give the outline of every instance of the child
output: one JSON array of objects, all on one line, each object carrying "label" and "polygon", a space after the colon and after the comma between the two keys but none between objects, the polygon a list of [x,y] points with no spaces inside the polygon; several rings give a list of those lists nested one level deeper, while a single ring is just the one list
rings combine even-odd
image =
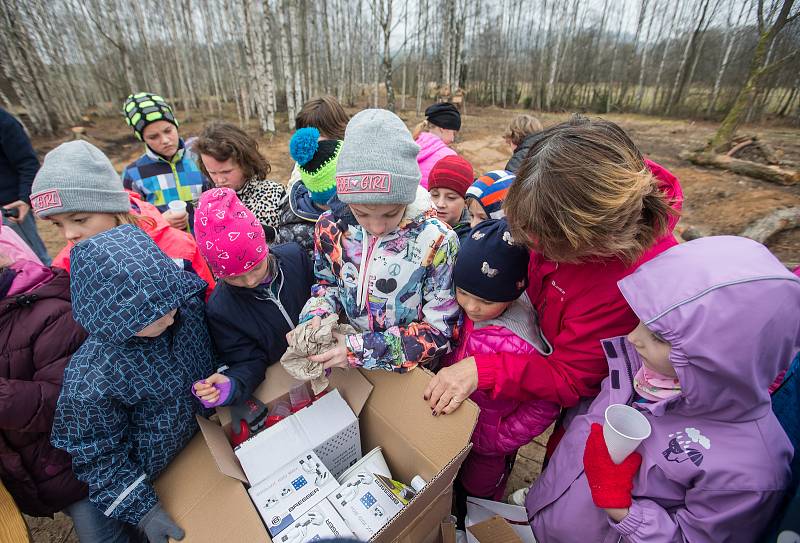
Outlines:
[{"label": "child", "polygon": [[265,178],[271,170],[269,162],[260,154],[257,141],[235,125],[227,123],[214,123],[205,128],[193,145],[193,149],[200,157],[200,170],[216,187],[233,189],[243,205],[257,217],[268,233],[267,242],[275,242],[280,216],[280,204],[287,193],[280,183]]},{"label": "child", "polygon": [[194,391],[207,407],[240,403],[247,400],[264,378],[267,366],[279,360],[287,348],[286,334],[297,325],[299,314],[314,281],[310,261],[299,245],[292,243],[268,247],[261,227],[252,212],[243,206],[232,189],[220,188],[205,192],[198,203],[195,218],[195,232],[204,256],[220,281],[207,303],[206,312],[210,332],[218,353],[229,368],[222,373],[215,373],[194,385]]},{"label": "child", "polygon": [[301,245],[313,260],[314,240],[314,227],[321,214],[329,209],[328,202],[335,193],[335,175],[338,158],[343,141],[335,139],[322,139],[322,134],[317,128],[308,127],[297,130],[290,140],[290,154],[297,164],[301,182],[292,184],[287,198],[281,203],[281,217],[278,231],[281,242],[294,241]]},{"label": "child", "polygon": [[468,161],[457,155],[444,157],[436,163],[430,172],[428,183],[428,189],[437,211],[438,218],[452,227],[458,236],[461,242],[470,230],[469,224],[470,220],[469,214],[466,208],[465,195],[474,178],[472,167]]},{"label": "child", "polygon": [[[682,244],[659,256],[619,283],[620,290],[641,322],[629,335],[602,341],[611,373],[585,415],[573,419],[548,466],[527,495],[527,510],[536,539],[541,542],[627,541],[632,542],[712,541],[755,541],[779,505],[790,479],[791,445],[771,409],[768,387],[800,348],[800,282],[765,247],[751,240],[734,237],[709,237]],[[632,405],[648,419],[653,432],[619,465],[612,463],[601,431],[606,407],[616,403]]]},{"label": "child", "polygon": [[73,312],[78,323],[90,334],[67,366],[52,432],[52,445],[71,453],[76,477],[89,484],[91,508],[82,512],[81,520],[92,526],[104,526],[93,541],[110,541],[136,526],[152,542],[183,538],[183,532],[163,509],[151,483],[188,442],[198,429],[195,414],[202,411],[189,390],[194,382],[208,375],[216,362],[206,324],[202,294],[207,285],[195,275],[178,269],[144,232],[131,225],[122,225],[83,241],[73,248],[72,290]]},{"label": "child", "polygon": [[435,359],[449,351],[459,312],[452,287],[452,270],[458,247],[456,234],[446,225],[434,217],[427,191],[419,187],[419,169],[415,159],[418,149],[404,124],[396,115],[382,109],[369,109],[356,114],[349,123],[337,166],[337,197],[342,202],[331,201],[332,209],[321,216],[315,228],[315,284],[300,317],[300,322],[341,312],[359,334],[337,337],[337,347],[310,359],[326,366],[375,368],[403,372]]},{"label": "child", "polygon": [[456,106],[447,102],[430,105],[425,111],[425,119],[414,128],[413,137],[420,148],[417,159],[421,173],[421,187],[429,189],[428,180],[430,171],[437,162],[445,157],[458,154],[448,146],[453,143],[457,134],[461,127],[461,116]]},{"label": "child", "polygon": [[505,215],[502,207],[509,189],[515,178],[514,174],[506,170],[493,170],[477,178],[467,190],[465,199],[470,217],[470,226],[473,228],[482,222],[489,219],[502,219]]},{"label": "child", "polygon": [[44,162],[34,181],[31,199],[33,209],[39,218],[50,220],[65,238],[67,244],[54,259],[53,265],[70,271],[70,255],[74,244],[122,224],[134,224],[147,233],[166,254],[181,268],[195,273],[208,284],[208,295],[214,287],[214,280],[191,235],[170,227],[155,207],[143,201],[135,194],[125,191],[119,177],[108,158],[98,149],[87,142],[80,140],[61,144],[45,156]]},{"label": "child", "polygon": [[[0,358],[0,478],[24,514],[35,516],[50,516],[85,498],[88,492],[86,486],[74,477],[69,454],[50,446],[50,435],[57,397],[60,391],[65,366],[86,337],[86,333],[72,318],[68,275],[62,270],[45,267],[37,261],[10,257],[3,246],[0,250],[0,342],[3,346],[3,354]],[[20,238],[15,237],[17,255],[30,250]]]},{"label": "child", "polygon": [[[540,332],[536,313],[525,291],[527,286],[528,250],[515,244],[503,220],[488,220],[471,230],[461,245],[453,276],[458,302],[465,315],[458,349],[447,357],[446,366],[473,355],[503,352],[552,354],[552,348]],[[487,391],[477,390],[469,396],[481,409],[477,424],[472,436],[473,448],[459,472],[456,487],[461,516],[465,513],[466,495],[493,500],[501,500],[519,448],[547,429],[558,416],[560,409],[557,403],[541,400],[522,402],[511,399],[494,398]]]},{"label": "child", "polygon": [[512,156],[506,165],[505,169],[515,174],[526,157],[530,149],[538,138],[536,137],[543,129],[541,122],[531,115],[523,114],[513,118],[503,137],[504,141],[512,148],[513,152]]},{"label": "child", "polygon": [[[319,140],[343,140],[345,131],[349,118],[341,104],[334,96],[324,95],[307,101],[302,107],[295,119],[295,130],[306,128],[316,128],[319,132]],[[298,164],[295,164],[288,185],[290,190],[296,181],[300,180],[301,176]]]},{"label": "child", "polygon": [[[135,137],[146,144],[145,154],[126,167],[123,174],[124,187],[137,193],[150,204],[155,205],[172,227],[186,231],[192,223],[193,205],[208,185],[196,163],[196,159],[179,135],[178,124],[171,107],[160,96],[150,93],[142,92],[129,96],[122,107],[127,123],[133,129]],[[180,214],[169,210],[169,202],[179,200],[186,202],[188,215]]]}]

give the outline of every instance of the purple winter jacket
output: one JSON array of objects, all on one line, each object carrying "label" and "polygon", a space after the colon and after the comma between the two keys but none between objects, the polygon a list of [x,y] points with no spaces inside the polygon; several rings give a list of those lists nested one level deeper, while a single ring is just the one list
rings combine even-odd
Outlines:
[{"label": "purple winter jacket", "polygon": [[602,423],[605,408],[612,403],[631,404],[633,399],[632,377],[642,364],[639,355],[624,336],[602,342],[611,372],[586,414],[573,419],[543,475],[531,486],[526,505],[533,530],[538,542],[754,542],[776,510],[789,481],[792,446],[772,412],[768,388],[777,374],[787,366],[800,347],[800,279],[788,272],[765,247],[746,238],[709,236],[670,249],[618,283],[627,302],[645,324],[671,344],[670,358],[683,389],[678,396],[651,404],[633,403],[650,421],[653,433],[639,447],[643,462],[634,480],[633,501],[628,515],[618,525],[593,504],[581,460],[591,423]]},{"label": "purple winter jacket", "polygon": [[17,273],[6,296],[0,299],[0,343],[3,347],[0,357],[0,478],[22,511],[32,516],[48,516],[87,496],[88,489],[72,473],[70,455],[50,445],[50,436],[56,404],[60,392],[65,366],[86,337],[85,331],[72,319],[69,277],[64,270],[47,268],[33,262],[21,261],[11,266]]},{"label": "purple winter jacket", "polygon": [[[480,408],[480,414],[472,436],[473,452],[477,454],[503,456],[512,453],[546,430],[558,416],[560,409],[557,403],[541,400],[522,402],[514,399],[492,398],[491,391],[477,390],[470,397]],[[552,353],[552,347],[540,332],[535,309],[525,293],[499,317],[492,320],[475,324],[466,317],[459,348],[445,360],[444,365],[451,365],[474,354],[492,354],[501,353],[530,354],[537,351],[545,355]]]}]

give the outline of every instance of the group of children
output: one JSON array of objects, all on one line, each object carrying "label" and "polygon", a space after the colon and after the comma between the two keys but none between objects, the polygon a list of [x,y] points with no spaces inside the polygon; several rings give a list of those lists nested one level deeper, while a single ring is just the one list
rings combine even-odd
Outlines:
[{"label": "group of children", "polygon": [[[194,141],[181,140],[171,108],[158,96],[143,92],[127,98],[123,112],[147,151],[119,177],[104,154],[83,140],[64,144],[47,154],[34,183],[31,201],[38,218],[53,221],[68,242],[51,269],[24,259],[0,261],[0,330],[11,352],[0,387],[11,408],[0,413],[16,425],[2,427],[0,474],[24,512],[40,515],[66,510],[82,542],[182,539],[183,531],[162,507],[151,483],[198,430],[194,414],[244,403],[291,342],[294,328],[338,314],[356,333],[334,335],[335,347],[309,358],[323,366],[406,372],[421,364],[436,372],[424,396],[434,416],[449,414],[470,397],[481,409],[471,451],[456,480],[456,510],[462,517],[466,495],[501,500],[518,449],[555,423],[546,469],[526,496],[531,525],[538,541],[753,541],[762,532],[788,490],[792,447],[770,408],[769,387],[800,348],[800,283],[763,246],[740,238],[711,238],[678,245],[672,233],[683,198],[678,181],[666,169],[646,159],[617,124],[578,117],[542,131],[531,116],[515,120],[506,137],[521,157],[509,170],[494,170],[475,178],[472,166],[449,147],[462,124],[453,104],[432,105],[414,137],[400,118],[384,109],[366,109],[349,118],[332,97],[313,100],[301,110],[289,150],[296,165],[288,187],[267,178],[271,168],[253,139],[238,127],[215,122]],[[609,403],[633,404],[651,421],[653,436],[619,466],[611,461],[598,425]],[[187,201],[185,213],[170,203]]]}]

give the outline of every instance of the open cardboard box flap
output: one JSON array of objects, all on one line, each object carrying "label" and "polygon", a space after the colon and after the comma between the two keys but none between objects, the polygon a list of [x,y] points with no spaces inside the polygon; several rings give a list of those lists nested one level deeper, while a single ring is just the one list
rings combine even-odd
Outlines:
[{"label": "open cardboard box flap", "polygon": [[[453,414],[434,418],[422,395],[432,375],[426,369],[418,368],[405,374],[376,371],[334,370],[330,376],[331,386],[337,389],[359,419],[363,450],[368,451],[380,445],[395,479],[408,482],[418,473],[429,483],[373,540],[381,542],[398,541],[413,543],[438,540],[441,520],[449,514],[452,481],[471,447],[470,438],[480,410],[468,400]],[[229,541],[269,542],[270,538],[242,483],[248,483],[220,423],[226,420],[227,413],[221,413],[220,422],[199,417],[198,421],[202,434],[195,437],[157,480],[155,486],[165,508],[186,531],[186,543]],[[295,382],[278,363],[268,369],[264,383],[257,389],[255,396],[266,403],[285,395]]]}]

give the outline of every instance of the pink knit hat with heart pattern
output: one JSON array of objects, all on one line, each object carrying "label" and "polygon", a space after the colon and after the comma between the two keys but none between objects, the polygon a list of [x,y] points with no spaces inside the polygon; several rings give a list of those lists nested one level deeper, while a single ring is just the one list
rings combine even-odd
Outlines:
[{"label": "pink knit hat with heart pattern", "polygon": [[252,212],[243,205],[233,190],[228,188],[215,188],[203,193],[196,207],[194,218],[194,229],[199,249],[214,274],[218,277],[228,277],[243,274],[259,264],[269,253],[263,228]]}]

